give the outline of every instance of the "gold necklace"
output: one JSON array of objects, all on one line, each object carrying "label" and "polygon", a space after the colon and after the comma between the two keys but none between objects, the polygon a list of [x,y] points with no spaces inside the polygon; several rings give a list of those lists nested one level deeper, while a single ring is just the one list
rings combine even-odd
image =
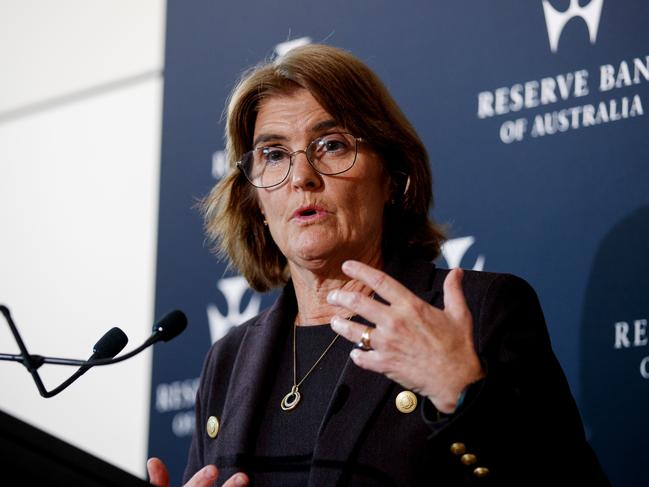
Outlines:
[{"label": "gold necklace", "polygon": [[[297,374],[296,369],[297,365],[296,350],[296,339],[297,319],[294,323],[293,336],[293,385],[289,393],[285,395],[280,403],[282,410],[287,411],[293,410],[299,403],[301,399],[301,395],[299,391],[300,386],[320,362],[331,348],[339,337],[340,335],[336,334],[336,335],[313,365],[299,382],[297,382]],[[351,320],[355,315],[352,312],[345,320]],[[370,299],[374,299],[375,293],[374,291],[369,295]]]},{"label": "gold necklace", "polygon": [[[320,362],[331,348],[339,337],[340,335],[336,334],[336,335],[313,365],[299,382],[297,382],[296,365],[297,365],[296,350],[296,332],[297,324],[295,322],[293,332],[293,353],[294,357],[293,364],[293,385],[290,392],[285,395],[280,403],[282,410],[287,411],[293,410],[299,403],[301,399],[301,395],[299,391],[300,386]],[[353,315],[350,315],[347,319],[351,319]]]}]

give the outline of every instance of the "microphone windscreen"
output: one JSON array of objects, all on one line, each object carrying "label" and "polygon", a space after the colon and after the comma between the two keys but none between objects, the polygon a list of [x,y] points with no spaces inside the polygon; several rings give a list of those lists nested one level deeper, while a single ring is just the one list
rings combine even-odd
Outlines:
[{"label": "microphone windscreen", "polygon": [[185,314],[179,310],[175,310],[168,313],[153,326],[153,332],[156,336],[157,340],[169,341],[184,331],[187,325],[187,319]]},{"label": "microphone windscreen", "polygon": [[94,359],[103,359],[112,358],[120,352],[125,347],[128,342],[128,338],[124,332],[118,327],[114,327],[103,335],[93,348]]}]

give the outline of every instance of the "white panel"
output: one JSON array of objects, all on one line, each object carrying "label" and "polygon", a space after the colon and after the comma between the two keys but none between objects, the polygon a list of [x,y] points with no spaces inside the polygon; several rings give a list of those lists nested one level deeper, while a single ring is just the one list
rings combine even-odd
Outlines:
[{"label": "white panel", "polygon": [[137,75],[144,72],[159,71],[163,65],[164,0],[0,0],[0,104],[0,114],[29,105]]},{"label": "white panel", "polygon": [[[128,349],[148,338],[153,320],[154,274],[156,239],[162,82],[160,78],[0,125],[0,302],[9,306],[31,353],[87,359],[96,340],[112,326],[119,325],[131,339]],[[151,355],[145,354],[125,363],[93,369],[59,396],[48,400],[40,397],[28,373],[18,363],[0,362],[0,408],[143,477],[146,458]],[[45,364],[41,370],[50,389],[74,370]],[[0,352],[18,352],[5,324],[0,322]]]}]

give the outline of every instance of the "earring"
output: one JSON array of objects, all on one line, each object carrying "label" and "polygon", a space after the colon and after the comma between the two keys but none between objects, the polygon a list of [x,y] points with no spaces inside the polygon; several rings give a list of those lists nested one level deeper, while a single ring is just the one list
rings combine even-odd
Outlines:
[{"label": "earring", "polygon": [[[402,204],[407,200],[407,193],[409,189],[411,180],[409,175],[403,172],[397,171],[399,172],[394,173],[393,186],[392,197],[389,203],[393,205]],[[403,176],[406,176],[406,180],[403,186],[403,190],[401,190],[403,180]],[[397,175],[399,176],[397,179]]]},{"label": "earring", "polygon": [[405,187],[403,191],[403,196],[406,196],[408,190],[410,185],[411,180],[409,175],[408,174]]},{"label": "earring", "polygon": [[268,226],[268,222],[264,217],[263,222],[264,226]]}]

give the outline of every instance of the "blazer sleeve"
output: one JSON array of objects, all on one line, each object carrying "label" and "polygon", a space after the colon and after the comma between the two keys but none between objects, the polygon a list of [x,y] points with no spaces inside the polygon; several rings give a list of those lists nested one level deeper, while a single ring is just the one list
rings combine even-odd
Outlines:
[{"label": "blazer sleeve", "polygon": [[552,349],[543,314],[534,290],[522,279],[506,274],[494,275],[485,288],[483,277],[476,273],[466,273],[464,284],[465,293],[473,315],[475,347],[486,371],[486,377],[471,387],[461,408],[454,414],[439,422],[432,403],[427,401],[422,411],[431,428],[430,442],[438,446],[437,454],[447,455],[449,464],[464,478],[464,485],[546,485],[558,481],[566,481],[573,485],[601,486],[609,484],[586,440],[580,416],[566,379]]}]

